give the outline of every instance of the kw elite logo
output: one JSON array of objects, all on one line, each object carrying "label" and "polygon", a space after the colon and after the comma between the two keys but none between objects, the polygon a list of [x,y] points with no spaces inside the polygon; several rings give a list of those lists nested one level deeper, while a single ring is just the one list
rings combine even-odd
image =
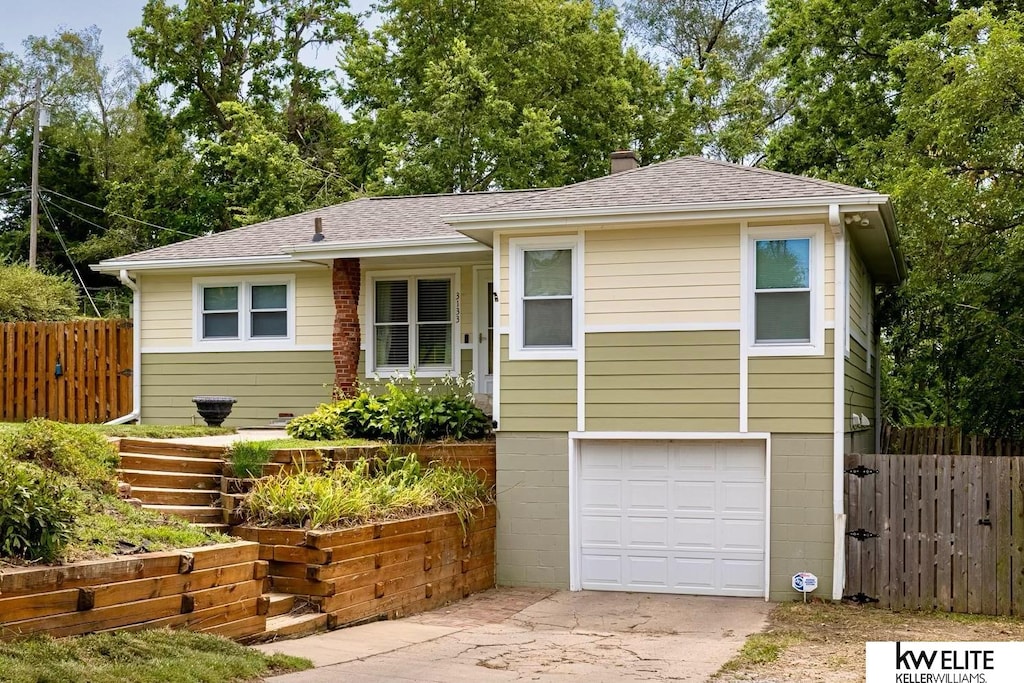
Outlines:
[{"label": "kw elite logo", "polygon": [[1005,683],[1022,680],[1021,673],[1024,662],[1024,643],[935,643],[878,642],[866,644],[866,679],[868,683],[986,683]]}]

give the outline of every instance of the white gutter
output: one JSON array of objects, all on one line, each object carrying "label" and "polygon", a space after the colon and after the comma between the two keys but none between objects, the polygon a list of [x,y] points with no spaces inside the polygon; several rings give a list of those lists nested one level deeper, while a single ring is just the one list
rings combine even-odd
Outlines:
[{"label": "white gutter", "polygon": [[845,583],[845,547],[846,519],[844,499],[845,461],[845,367],[846,357],[842,350],[845,344],[848,324],[848,285],[846,281],[846,261],[847,257],[846,238],[838,204],[829,206],[829,223],[834,236],[835,281],[833,309],[835,313],[833,348],[833,381],[834,385],[833,402],[833,483],[834,544],[833,561],[832,600],[842,600]]},{"label": "white gutter", "polygon": [[109,425],[123,424],[132,421],[140,421],[141,417],[141,334],[140,321],[141,299],[140,291],[137,283],[130,278],[127,270],[121,269],[118,276],[119,280],[133,292],[132,316],[133,320],[133,410],[128,414],[105,423]]},{"label": "white gutter", "polygon": [[453,235],[413,239],[395,238],[391,239],[341,243],[323,242],[303,244],[283,247],[284,251],[296,254],[315,254],[327,252],[343,251],[347,253],[353,250],[376,250],[397,247],[422,247],[478,245],[476,241],[457,234]]},{"label": "white gutter", "polygon": [[291,256],[283,255],[248,257],[220,257],[164,259],[129,261],[108,260],[89,266],[95,272],[118,273],[128,268],[133,271],[144,270],[230,266],[244,266],[285,264],[294,262]]}]

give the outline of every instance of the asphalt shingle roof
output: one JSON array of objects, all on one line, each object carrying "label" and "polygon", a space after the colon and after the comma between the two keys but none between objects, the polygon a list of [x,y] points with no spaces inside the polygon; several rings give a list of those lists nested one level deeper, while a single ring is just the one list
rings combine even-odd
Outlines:
[{"label": "asphalt shingle roof", "polygon": [[719,202],[801,198],[856,194],[875,194],[871,190],[800,176],[692,156],[687,156],[562,187],[511,199],[501,204],[478,209],[474,213],[553,210],[560,209],[612,208],[622,206],[700,204]]},{"label": "asphalt shingle roof", "polygon": [[440,218],[446,215],[472,212],[534,191],[518,191],[364,198],[152,249],[113,259],[119,262],[153,261],[195,258],[250,257],[284,255],[286,247],[312,242],[315,217],[323,218],[324,243],[347,244],[391,240],[462,236]]}]

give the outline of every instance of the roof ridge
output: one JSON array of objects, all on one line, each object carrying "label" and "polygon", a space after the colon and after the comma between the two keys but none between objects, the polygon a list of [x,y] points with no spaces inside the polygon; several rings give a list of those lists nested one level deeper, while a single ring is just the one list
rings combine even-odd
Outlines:
[{"label": "roof ridge", "polygon": [[697,155],[687,155],[679,158],[692,160],[739,170],[756,172],[774,177],[782,177],[790,179],[797,179],[815,184],[834,188],[838,187],[863,192],[872,192],[863,188],[809,176],[800,175],[753,166],[704,157]]},{"label": "roof ridge", "polygon": [[436,197],[457,197],[468,196],[491,195],[533,193],[545,191],[553,188],[520,188],[516,189],[486,190],[479,191],[440,193],[424,193],[416,194],[382,195],[374,196],[365,198],[373,201],[381,200],[398,199],[429,198]]}]

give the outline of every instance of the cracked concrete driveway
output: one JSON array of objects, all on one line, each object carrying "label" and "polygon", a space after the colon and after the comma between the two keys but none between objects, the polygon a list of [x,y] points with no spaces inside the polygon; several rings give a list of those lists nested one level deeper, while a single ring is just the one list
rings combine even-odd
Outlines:
[{"label": "cracked concrete driveway", "polygon": [[261,650],[310,657],[318,669],[274,678],[274,683],[343,681],[357,683],[376,681],[423,681],[453,683],[461,681],[553,681],[589,679],[593,681],[705,681],[739,650],[747,635],[763,630],[770,606],[760,599],[726,598],[603,592],[562,592],[501,588],[476,595],[444,609],[400,620],[373,623],[300,639],[258,646]]}]

